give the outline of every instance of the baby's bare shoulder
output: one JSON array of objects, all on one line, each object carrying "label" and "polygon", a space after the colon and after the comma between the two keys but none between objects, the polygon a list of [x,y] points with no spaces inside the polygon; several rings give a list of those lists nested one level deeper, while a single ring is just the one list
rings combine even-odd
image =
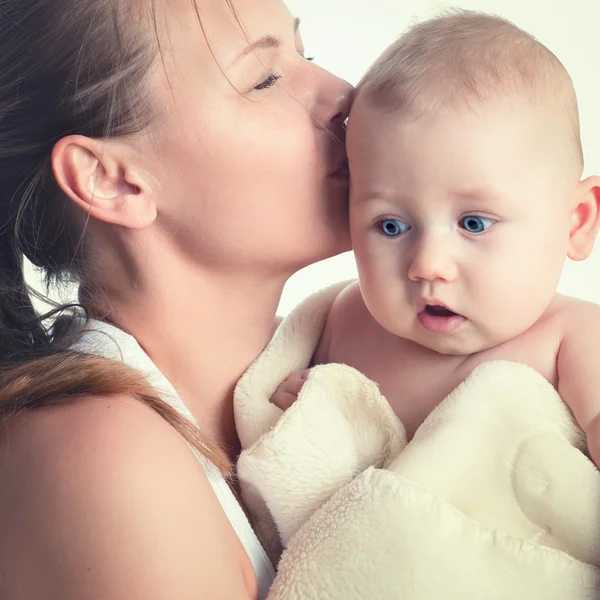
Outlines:
[{"label": "baby's bare shoulder", "polygon": [[557,295],[550,318],[558,323],[562,330],[563,336],[567,336],[578,330],[592,330],[600,327],[600,305],[587,301],[567,296]]},{"label": "baby's bare shoulder", "polygon": [[357,336],[364,336],[375,322],[372,316],[366,306],[360,288],[359,283],[355,282],[350,285],[339,294],[332,306],[329,317],[329,324],[332,331],[332,335],[337,339],[342,339],[353,338]]},{"label": "baby's bare shoulder", "polygon": [[313,358],[313,364],[324,364],[330,362],[337,362],[334,349],[338,347],[341,339],[353,334],[355,319],[361,314],[361,302],[364,307],[358,282],[354,282],[342,290],[331,306],[321,338]]},{"label": "baby's bare shoulder", "polygon": [[329,314],[327,326],[328,348],[328,362],[351,362],[348,352],[352,354],[352,350],[369,344],[369,340],[373,339],[375,332],[381,329],[368,310],[364,302],[358,281],[344,289],[336,299]]},{"label": "baby's bare shoulder", "polygon": [[358,318],[365,318],[365,313],[370,316],[366,308],[358,282],[354,282],[344,289],[336,298],[332,306],[329,317],[332,321],[346,324],[350,320]]}]

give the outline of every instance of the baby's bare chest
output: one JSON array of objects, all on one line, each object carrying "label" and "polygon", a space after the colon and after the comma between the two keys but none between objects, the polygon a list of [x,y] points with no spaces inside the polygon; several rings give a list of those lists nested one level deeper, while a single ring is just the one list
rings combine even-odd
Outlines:
[{"label": "baby's bare chest", "polygon": [[477,366],[485,362],[497,360],[508,360],[528,365],[540,373],[556,388],[558,381],[556,360],[561,338],[553,327],[545,325],[533,328],[519,337],[477,354],[466,356],[451,356],[438,354],[409,342],[391,344],[375,335],[370,339],[363,334],[360,340],[347,340],[332,344],[329,362],[342,362],[356,368],[378,384],[381,391],[405,426],[410,439],[434,408],[451,392],[466,379]]}]

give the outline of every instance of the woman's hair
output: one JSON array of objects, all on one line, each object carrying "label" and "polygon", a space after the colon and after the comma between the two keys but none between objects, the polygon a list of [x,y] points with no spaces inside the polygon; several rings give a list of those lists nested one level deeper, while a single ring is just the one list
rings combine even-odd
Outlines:
[{"label": "woman's hair", "polygon": [[[45,316],[36,315],[24,276],[24,258],[45,272],[47,284],[76,280],[87,286],[86,267],[85,220],[64,197],[54,179],[51,164],[51,151],[58,140],[73,133],[95,138],[123,137],[142,131],[151,124],[156,113],[148,76],[160,49],[151,27],[147,32],[135,19],[134,0],[2,0],[0,12],[0,420],[18,411],[94,395],[132,395],[151,407],[182,434],[193,446],[225,472],[231,469],[223,450],[203,439],[198,430],[158,396],[143,375],[117,362],[69,351],[66,337],[59,335],[61,327],[48,325],[49,317],[64,312],[64,306]],[[148,0],[148,9],[154,16],[154,0]],[[86,288],[86,297],[96,292]]]}]

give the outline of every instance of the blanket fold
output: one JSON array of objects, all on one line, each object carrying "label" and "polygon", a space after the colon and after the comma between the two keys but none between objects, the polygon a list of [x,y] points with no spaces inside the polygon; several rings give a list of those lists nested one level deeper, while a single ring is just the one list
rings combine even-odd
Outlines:
[{"label": "blanket fold", "polygon": [[501,361],[481,365],[431,413],[408,444],[405,430],[374,383],[349,366],[332,364],[314,367],[295,404],[284,414],[268,400],[287,374],[308,366],[334,299],[347,284],[340,284],[310,297],[283,321],[272,341],[240,381],[235,396],[236,421],[244,449],[237,466],[243,495],[257,532],[275,562],[284,550],[269,599],[349,599],[370,598],[414,600],[441,598],[580,600],[600,597],[600,474],[585,454],[585,438],[553,387],[539,374],[525,365]]}]

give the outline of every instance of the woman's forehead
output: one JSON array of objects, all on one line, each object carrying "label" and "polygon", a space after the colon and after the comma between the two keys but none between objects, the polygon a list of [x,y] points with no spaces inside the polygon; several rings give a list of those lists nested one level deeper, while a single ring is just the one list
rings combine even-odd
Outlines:
[{"label": "woman's forehead", "polygon": [[241,52],[252,43],[269,36],[276,37],[288,32],[294,23],[293,17],[281,0],[170,0],[157,7],[155,13],[156,28],[161,48],[169,48],[172,52],[194,48],[200,57],[207,54],[213,62],[217,61],[220,68],[225,69],[234,62]]}]

